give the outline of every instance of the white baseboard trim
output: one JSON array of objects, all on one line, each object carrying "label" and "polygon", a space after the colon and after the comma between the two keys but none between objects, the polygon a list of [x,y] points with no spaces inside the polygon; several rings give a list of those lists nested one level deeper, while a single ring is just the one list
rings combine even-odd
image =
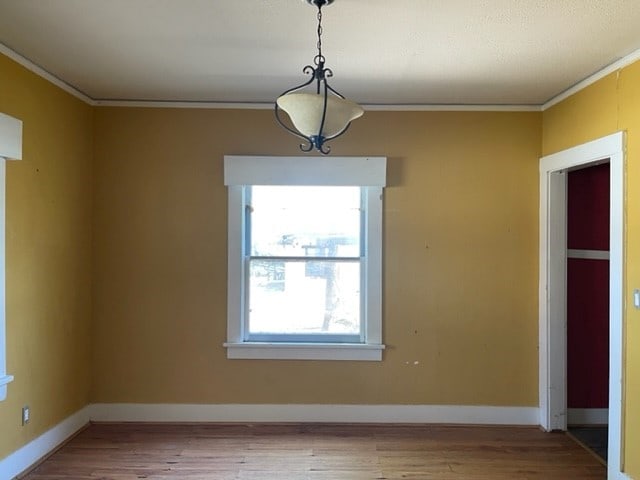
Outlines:
[{"label": "white baseboard trim", "polygon": [[425,423],[493,425],[539,425],[539,409],[535,407],[456,406],[424,405],[324,405],[302,404],[282,405],[260,404],[205,405],[199,404],[93,404],[91,408],[91,420],[109,422],[298,422],[339,423]]},{"label": "white baseboard trim", "polygon": [[610,480],[633,480],[633,479],[622,472],[609,471],[607,479]]},{"label": "white baseboard trim", "polygon": [[60,445],[86,425],[90,420],[90,407],[88,406],[71,415],[60,423],[3,459],[0,460],[0,479],[11,479],[30,468],[41,459],[52,452]]},{"label": "white baseboard trim", "polygon": [[608,423],[609,412],[607,408],[568,408],[567,413],[567,425],[607,425]]}]

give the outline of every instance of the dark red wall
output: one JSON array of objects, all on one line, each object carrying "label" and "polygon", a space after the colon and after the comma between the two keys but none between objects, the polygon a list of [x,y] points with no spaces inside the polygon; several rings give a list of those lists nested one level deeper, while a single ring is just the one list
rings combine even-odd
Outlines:
[{"label": "dark red wall", "polygon": [[[608,408],[609,330],[609,261],[569,258],[567,264],[567,297],[568,343],[567,348],[568,408]],[[609,250],[609,164],[604,164],[568,173],[568,249],[591,250]]]}]

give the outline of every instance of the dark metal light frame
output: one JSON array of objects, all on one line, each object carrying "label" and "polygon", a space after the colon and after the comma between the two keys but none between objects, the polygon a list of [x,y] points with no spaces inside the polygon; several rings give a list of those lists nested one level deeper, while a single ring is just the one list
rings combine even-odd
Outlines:
[{"label": "dark metal light frame", "polygon": [[281,110],[276,100],[275,105],[275,116],[279,124],[285,129],[294,135],[304,140],[306,143],[300,144],[300,149],[305,152],[309,152],[314,148],[322,154],[329,154],[331,149],[325,142],[338,137],[345,133],[351,125],[351,121],[347,123],[345,127],[337,133],[326,137],[322,134],[325,124],[327,112],[327,104],[329,96],[333,95],[341,99],[346,98],[329,85],[327,78],[333,77],[333,71],[325,66],[325,58],[322,53],[322,7],[332,4],[335,0],[306,0],[311,6],[316,6],[318,10],[317,45],[318,53],[314,58],[314,66],[310,65],[306,65],[302,72],[311,76],[306,82],[284,91],[278,98],[301,90],[315,82],[315,86],[316,94],[323,94],[323,104],[322,117],[317,135],[308,136],[288,126],[281,117]]}]

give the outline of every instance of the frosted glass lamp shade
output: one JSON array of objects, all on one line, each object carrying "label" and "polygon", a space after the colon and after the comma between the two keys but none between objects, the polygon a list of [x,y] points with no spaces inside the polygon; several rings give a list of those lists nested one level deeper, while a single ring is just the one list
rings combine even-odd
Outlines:
[{"label": "frosted glass lamp shade", "polygon": [[[308,137],[312,137],[319,134],[324,105],[324,95],[310,93],[290,93],[279,97],[276,104],[288,114],[294,126],[299,132]],[[327,111],[323,130],[320,134],[327,139],[339,133],[353,120],[363,115],[364,111],[359,105],[350,100],[334,96],[327,96]]]}]

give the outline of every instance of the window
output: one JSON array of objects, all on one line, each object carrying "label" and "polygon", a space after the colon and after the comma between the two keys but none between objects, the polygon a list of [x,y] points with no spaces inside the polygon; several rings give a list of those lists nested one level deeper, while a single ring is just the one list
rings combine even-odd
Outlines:
[{"label": "window", "polygon": [[13,376],[7,374],[6,369],[6,348],[5,325],[5,181],[6,159],[21,159],[22,155],[22,122],[10,116],[0,113],[0,401],[5,400],[7,393],[7,384],[13,380]]},{"label": "window", "polygon": [[386,159],[379,157],[248,157],[226,156],[225,161],[225,184],[229,187],[228,248],[228,283],[227,358],[358,360],[382,360],[381,321],[382,192],[385,181]]}]

